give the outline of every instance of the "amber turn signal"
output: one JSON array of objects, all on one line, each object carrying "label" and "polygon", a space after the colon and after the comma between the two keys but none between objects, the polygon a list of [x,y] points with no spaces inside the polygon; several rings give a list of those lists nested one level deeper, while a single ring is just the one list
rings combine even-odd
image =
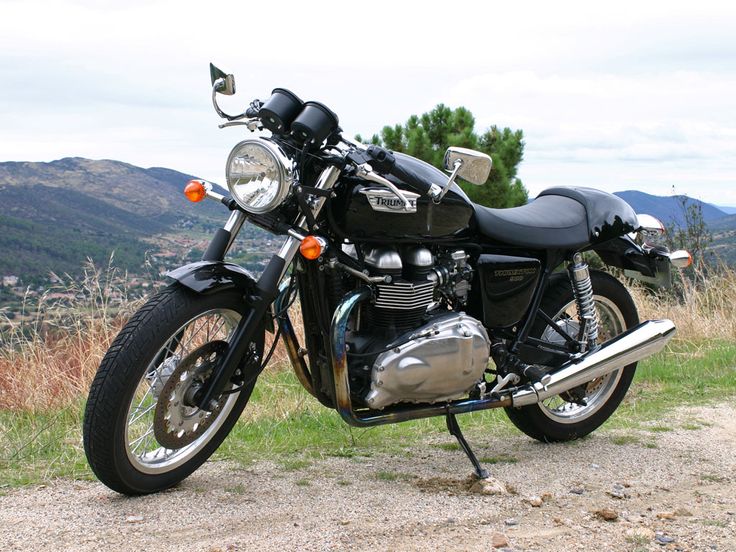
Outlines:
[{"label": "amber turn signal", "polygon": [[203,182],[196,180],[190,180],[187,184],[184,189],[184,194],[190,202],[198,202],[202,200],[206,197],[206,190]]},{"label": "amber turn signal", "polygon": [[325,248],[326,243],[322,239],[308,234],[302,241],[299,248],[303,257],[309,260],[315,260],[321,256]]}]

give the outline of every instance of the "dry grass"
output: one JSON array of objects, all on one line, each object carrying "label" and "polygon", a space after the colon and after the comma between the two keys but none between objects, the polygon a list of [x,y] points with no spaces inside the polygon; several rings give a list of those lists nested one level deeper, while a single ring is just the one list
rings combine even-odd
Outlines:
[{"label": "dry grass", "polygon": [[[86,267],[84,280],[79,285],[68,279],[63,292],[72,292],[75,298],[65,303],[48,299],[49,293],[40,300],[34,317],[20,317],[24,322],[5,325],[11,329],[0,332],[0,410],[38,412],[71,404],[86,396],[89,384],[106,350],[125,321],[141,305],[141,300],[128,299],[124,289],[115,286],[115,270],[109,266],[101,270],[89,263]],[[679,294],[667,293],[655,294],[638,285],[629,286],[639,308],[641,319],[667,317],[674,320],[678,328],[678,339],[696,343],[716,339],[736,342],[736,271],[723,267],[717,272],[699,276],[697,285],[682,277],[676,279]],[[273,355],[269,369],[278,371],[287,366],[289,360],[280,344]],[[297,305],[293,305],[291,314],[297,333],[301,334],[301,317]],[[267,334],[266,348],[270,347],[273,334]]]},{"label": "dry grass", "polygon": [[721,265],[718,269],[707,274],[699,272],[693,280],[681,274],[673,274],[674,285],[672,290],[653,293],[642,286],[633,283],[629,288],[639,309],[640,319],[669,318],[675,322],[678,331],[677,338],[690,341],[719,340],[736,341],[736,269]]},{"label": "dry grass", "polygon": [[[67,276],[62,284],[42,295],[31,312],[24,311],[15,321],[4,319],[0,310],[0,410],[35,412],[66,406],[86,396],[89,386],[102,358],[124,323],[142,304],[144,300],[128,298],[124,287],[115,283],[124,280],[110,264],[102,270],[89,261],[85,266],[83,279],[80,284]],[[271,367],[284,367],[288,361],[284,348],[279,344],[270,361]],[[291,307],[292,319],[299,335],[301,330],[301,317],[297,305]],[[269,333],[266,338],[266,352],[270,348],[274,335]],[[74,299],[52,299],[60,294]]]},{"label": "dry grass", "polygon": [[[42,295],[30,317],[20,316],[21,322],[16,325],[5,319],[5,328],[0,335],[0,409],[35,411],[66,405],[84,395],[102,357],[127,317],[140,305],[140,301],[129,300],[124,291],[113,284],[117,272],[110,265],[102,271],[89,262],[84,268],[84,278],[80,284],[67,277],[65,284]],[[59,291],[74,297],[70,300],[50,299]]]}]

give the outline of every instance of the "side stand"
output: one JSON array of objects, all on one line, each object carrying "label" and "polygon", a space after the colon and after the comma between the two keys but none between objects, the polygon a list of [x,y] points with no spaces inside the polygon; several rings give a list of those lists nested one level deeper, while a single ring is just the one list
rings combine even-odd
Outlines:
[{"label": "side stand", "polygon": [[448,431],[456,438],[459,444],[473,465],[475,470],[476,476],[480,479],[485,479],[489,477],[488,471],[483,468],[465,439],[458,424],[455,414],[447,412],[446,421]]}]

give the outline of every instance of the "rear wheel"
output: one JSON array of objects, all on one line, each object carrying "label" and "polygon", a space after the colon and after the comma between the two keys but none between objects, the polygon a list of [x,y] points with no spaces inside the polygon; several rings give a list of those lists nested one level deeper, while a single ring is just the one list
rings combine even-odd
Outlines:
[{"label": "rear wheel", "polygon": [[[551,397],[541,403],[518,408],[509,407],[504,409],[514,425],[528,435],[541,441],[566,441],[584,436],[595,430],[609,418],[616,409],[627,392],[635,373],[636,362],[587,383],[568,393]],[[599,342],[603,343],[637,324],[639,320],[636,307],[626,288],[615,278],[605,273],[591,270],[591,278],[599,324]],[[540,307],[567,333],[575,337],[579,329],[576,306],[570,282],[566,274],[557,274],[553,278]],[[547,341],[561,343],[563,338],[540,320],[533,328],[530,335]]]},{"label": "rear wheel", "polygon": [[[249,398],[255,382],[241,389],[234,381],[219,399],[217,407],[210,412],[189,405],[192,397],[221,359],[239,321],[246,311],[241,295],[234,290],[198,295],[175,283],[151,299],[131,319],[121,331],[104,357],[92,384],[85,412],[84,427],[85,452],[91,467],[100,480],[112,489],[125,494],[139,494],[155,492],[176,484],[196,470],[218,447],[233,427]],[[264,334],[260,331],[240,369],[248,363],[261,361]]]}]

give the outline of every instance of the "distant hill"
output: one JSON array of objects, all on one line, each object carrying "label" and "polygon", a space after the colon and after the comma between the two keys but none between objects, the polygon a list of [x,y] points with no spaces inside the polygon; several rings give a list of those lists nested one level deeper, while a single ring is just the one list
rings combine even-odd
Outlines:
[{"label": "distant hill", "polygon": [[724,206],[716,205],[716,207],[725,213],[730,215],[735,214],[736,214],[736,207],[730,206]]},{"label": "distant hill", "polygon": [[3,207],[0,216],[0,275],[19,275],[26,282],[46,277],[50,271],[77,273],[88,256],[103,265],[114,249],[116,266],[135,272],[140,272],[146,251],[153,249],[152,238],[172,232],[177,228],[220,223],[227,216],[224,208],[210,202],[194,205],[187,201],[182,194],[183,185],[193,176],[162,168],[145,169],[117,161],[66,158],[48,163],[8,162],[0,163],[0,195]]},{"label": "distant hill", "polygon": [[[209,200],[195,205],[187,201],[182,194],[183,186],[192,176],[165,168],[142,168],[118,161],[66,158],[48,163],[22,162],[0,162],[0,196],[2,203],[0,214],[0,275],[19,275],[24,284],[46,281],[50,272],[78,274],[85,260],[90,257],[100,265],[104,265],[114,250],[116,266],[136,274],[143,273],[146,253],[156,253],[176,264],[198,257],[216,227],[222,224],[227,215],[225,208]],[[638,212],[651,214],[666,223],[682,222],[682,207],[676,197],[659,197],[636,191],[617,192]],[[702,203],[703,214],[715,236],[714,247],[736,262],[736,215],[730,216],[710,204]],[[232,252],[233,259],[256,271],[271,244],[269,235],[254,226],[246,225],[241,233],[239,244]]]},{"label": "distant hill", "polygon": [[709,227],[712,232],[718,232],[731,231],[736,230],[736,214],[732,214],[718,219],[709,223]]},{"label": "distant hill", "polygon": [[697,204],[701,205],[704,220],[709,224],[728,215],[727,213],[712,205],[698,200],[683,196],[656,196],[637,191],[623,191],[614,193],[630,204],[637,213],[648,214],[656,217],[667,225],[676,224],[681,226],[685,224],[683,209],[681,201],[684,197],[687,206]]},{"label": "distant hill", "polygon": [[716,220],[709,224],[713,237],[713,242],[710,249],[722,259],[732,266],[736,266],[736,213]]},{"label": "distant hill", "polygon": [[[704,219],[714,239],[707,250],[711,253],[732,266],[736,266],[736,214],[729,214],[723,210],[710,204],[687,197],[687,205],[697,204],[701,206]],[[681,201],[682,196],[656,196],[636,191],[626,191],[614,193],[629,203],[637,213],[651,214],[661,220],[667,225],[675,224],[685,226]]]}]

